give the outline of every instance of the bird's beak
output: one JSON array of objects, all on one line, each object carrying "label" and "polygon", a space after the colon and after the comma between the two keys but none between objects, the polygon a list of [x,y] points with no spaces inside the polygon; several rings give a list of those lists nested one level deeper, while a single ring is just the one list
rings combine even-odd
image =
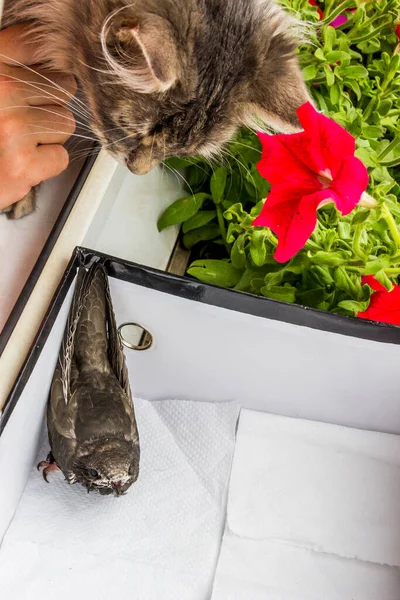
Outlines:
[{"label": "bird's beak", "polygon": [[118,497],[124,494],[121,488],[121,482],[114,482],[116,483],[112,483],[112,492],[114,497]]}]

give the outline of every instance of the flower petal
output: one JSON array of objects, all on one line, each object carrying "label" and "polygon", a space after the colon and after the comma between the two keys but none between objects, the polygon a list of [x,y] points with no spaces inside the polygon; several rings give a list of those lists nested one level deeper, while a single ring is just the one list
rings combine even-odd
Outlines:
[{"label": "flower petal", "polygon": [[364,275],[362,278],[362,285],[369,285],[374,291],[387,292],[389,291],[372,275]]},{"label": "flower petal", "polygon": [[339,171],[329,187],[337,194],[338,199],[335,204],[343,216],[349,214],[356,206],[360,201],[362,193],[367,189],[369,178],[367,169],[363,163],[355,156],[349,156],[342,159],[342,163]]},{"label": "flower petal", "polygon": [[261,213],[253,223],[254,226],[260,226],[269,227],[278,236],[278,246],[274,256],[277,262],[283,263],[289,260],[302,249],[314,230],[317,222],[317,208],[322,201],[331,197],[332,193],[329,189],[323,190],[301,197],[289,186],[285,190],[281,185],[279,195],[273,191],[268,196]]},{"label": "flower petal", "polygon": [[336,28],[340,26],[348,21],[348,17],[344,14],[341,14],[333,20],[330,24],[331,27]]},{"label": "flower petal", "polygon": [[312,144],[317,145],[321,158],[315,163],[314,168],[319,166],[319,170],[324,171],[323,164],[331,170],[334,179],[340,169],[342,157],[354,155],[355,149],[355,139],[341,126],[331,119],[316,111],[309,101],[300,107],[297,112],[300,121],[309,139],[308,142],[310,146],[309,156],[304,156],[306,160],[317,157],[316,150],[312,151]]},{"label": "flower petal", "polygon": [[400,286],[396,285],[392,291],[384,290],[386,291],[377,291],[372,294],[370,304],[367,310],[357,314],[359,318],[382,322],[395,325],[400,325]]},{"label": "flower petal", "polygon": [[274,136],[263,134],[258,135],[263,147],[262,158],[257,165],[258,170],[261,176],[265,178],[271,184],[279,184],[285,180],[285,185],[293,183],[293,186],[297,186],[304,187],[308,190],[321,188],[315,174],[304,165],[295,154],[290,151],[282,142],[282,138],[291,137],[285,134],[279,134]]}]

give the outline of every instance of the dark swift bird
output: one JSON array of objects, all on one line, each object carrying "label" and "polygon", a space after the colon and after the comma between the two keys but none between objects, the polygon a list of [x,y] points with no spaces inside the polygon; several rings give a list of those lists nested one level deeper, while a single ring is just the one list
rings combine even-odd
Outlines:
[{"label": "dark swift bird", "polygon": [[46,461],[39,463],[38,469],[43,468],[43,475],[46,481],[48,473],[57,467],[61,470],[70,484],[79,483],[85,486],[88,491],[96,490],[101,494],[121,495],[138,479],[140,454],[138,433],[127,370],[115,320],[104,261],[98,261],[88,271],[80,269],[57,366],[53,378],[47,412],[47,421],[51,452]]}]

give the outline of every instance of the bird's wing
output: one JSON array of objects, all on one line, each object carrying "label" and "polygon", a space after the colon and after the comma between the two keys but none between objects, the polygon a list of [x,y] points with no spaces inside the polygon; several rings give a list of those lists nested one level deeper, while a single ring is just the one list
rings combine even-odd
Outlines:
[{"label": "bird's wing", "polygon": [[77,375],[74,355],[75,337],[79,320],[84,306],[86,297],[89,291],[93,267],[87,271],[79,268],[74,293],[60,350],[57,365],[54,374],[51,387],[48,411],[49,425],[54,427],[60,435],[71,439],[75,439],[74,424],[74,414],[76,410],[76,403],[71,392],[71,384]]},{"label": "bird's wing", "polygon": [[129,416],[132,424],[132,439],[136,439],[138,435],[131,391],[128,372],[126,364],[125,358],[117,328],[110,291],[107,274],[104,268],[105,282],[105,291],[107,315],[108,335],[108,357],[111,368],[124,392],[121,396],[125,410]]},{"label": "bird's wing", "polygon": [[64,391],[64,384],[61,370],[58,364],[53,379],[50,394],[50,399],[48,409],[48,427],[51,432],[54,428],[60,436],[70,439],[75,439],[75,420],[74,416],[77,406],[74,394],[70,394],[68,403],[65,402]]}]

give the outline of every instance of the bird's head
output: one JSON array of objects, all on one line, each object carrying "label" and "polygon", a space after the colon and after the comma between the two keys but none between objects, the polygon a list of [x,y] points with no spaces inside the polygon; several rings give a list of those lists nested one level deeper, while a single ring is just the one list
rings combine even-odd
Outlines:
[{"label": "bird's head", "polygon": [[113,448],[109,443],[105,449],[103,441],[98,448],[91,446],[90,453],[80,455],[75,462],[73,468],[73,483],[80,483],[87,488],[87,492],[96,491],[103,495],[108,495],[112,494],[117,497],[123,495],[133,483],[137,480],[139,472],[139,446],[133,448],[127,444],[125,448],[120,444]]}]

